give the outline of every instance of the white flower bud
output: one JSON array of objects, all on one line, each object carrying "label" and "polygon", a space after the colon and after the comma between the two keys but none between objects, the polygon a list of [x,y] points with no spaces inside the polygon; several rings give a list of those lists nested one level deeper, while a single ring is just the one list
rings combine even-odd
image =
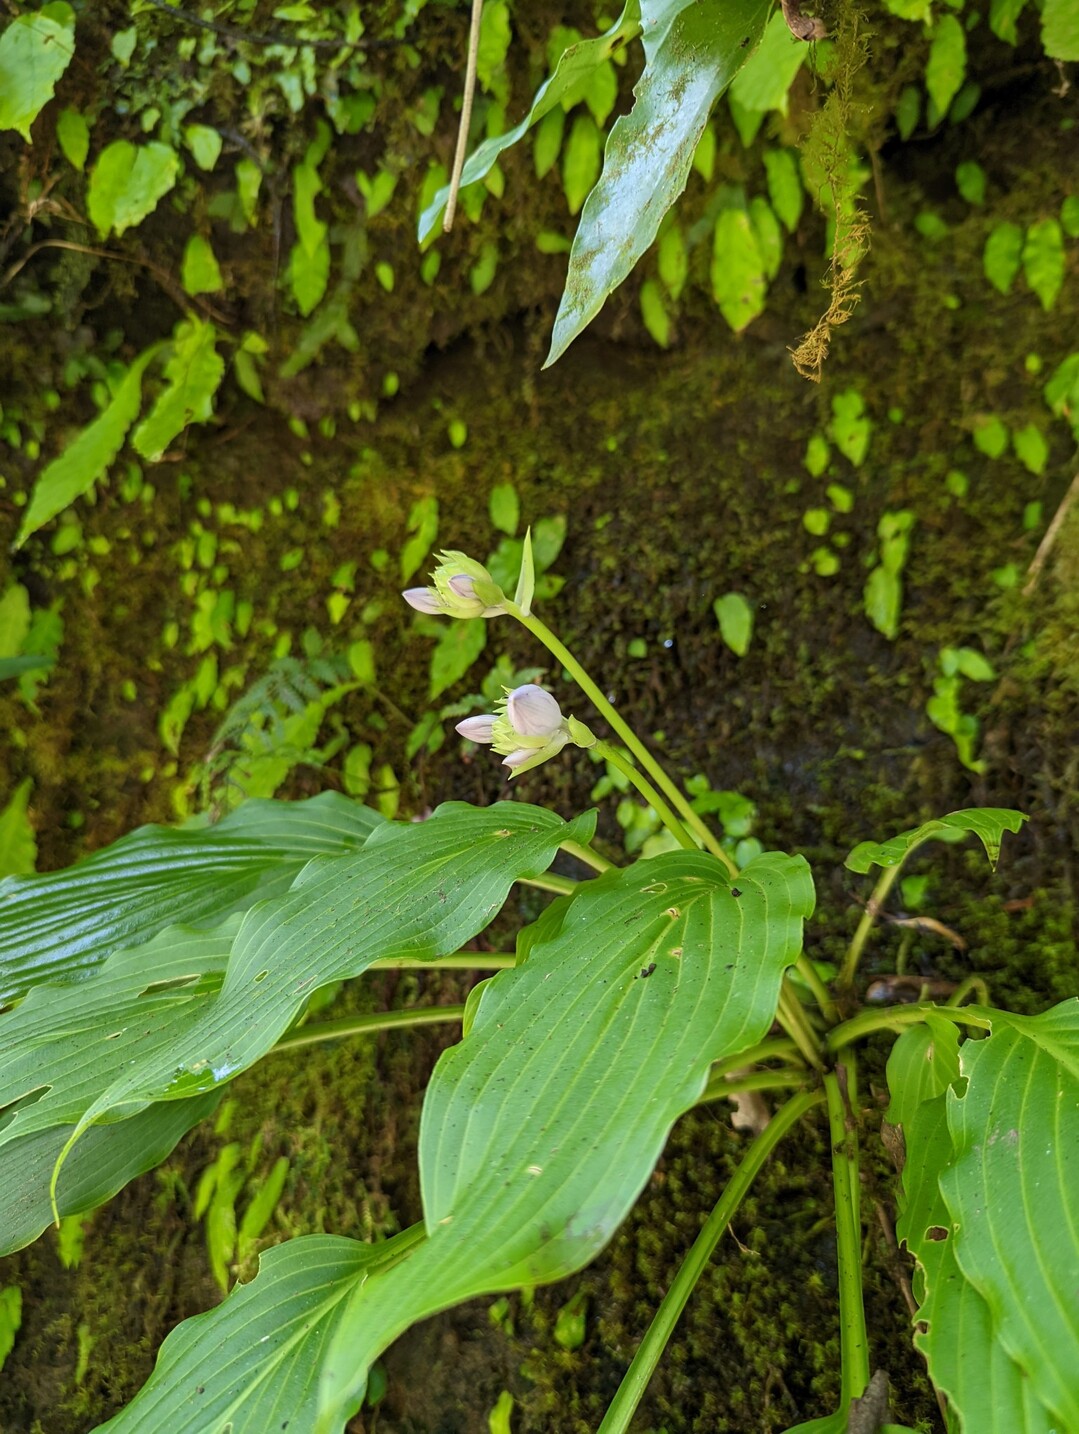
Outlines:
[{"label": "white flower bud", "polygon": [[456,724],[456,730],[460,735],[473,742],[489,744],[493,741],[493,730],[494,718],[488,714],[464,719]]},{"label": "white flower bud", "polygon": [[563,721],[562,713],[558,703],[547,691],[535,684],[526,684],[514,690],[508,695],[506,703],[506,715],[513,730],[521,737],[536,738],[550,738],[562,727]]},{"label": "white flower bud", "polygon": [[442,603],[434,589],[426,587],[416,587],[403,591],[402,595],[407,603],[416,610],[425,614],[442,615],[445,610]]}]

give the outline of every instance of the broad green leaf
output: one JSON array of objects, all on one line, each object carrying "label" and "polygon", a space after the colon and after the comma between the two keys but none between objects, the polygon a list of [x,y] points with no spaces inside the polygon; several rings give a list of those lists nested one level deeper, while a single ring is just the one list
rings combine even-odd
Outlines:
[{"label": "broad green leaf", "polygon": [[974,1007],[993,1024],[989,1038],[965,1043],[959,1055],[965,1086],[947,1096],[947,1119],[955,1154],[940,1178],[940,1187],[951,1218],[956,1258],[964,1276],[984,1298],[991,1314],[994,1335],[1025,1375],[1033,1394],[1063,1429],[1079,1429],[1079,1226],[1076,1222],[1075,1193],[1079,1179],[1079,1000],[1070,999],[1034,1018]]},{"label": "broad green leaf", "polygon": [[963,161],[956,167],[956,182],[959,193],[970,205],[979,206],[984,204],[987,186],[987,176],[982,166],[975,161]]},{"label": "broad green leaf", "polygon": [[177,920],[209,926],[261,899],[283,894],[311,857],[354,852],[382,820],[377,813],[331,792],[299,803],[249,801],[214,826],[142,827],[70,869],[0,882],[0,1001],[10,1001],[42,981],[79,979],[123,946],[137,946]]},{"label": "broad green leaf", "polygon": [[427,1090],[421,1122],[419,1161],[427,1239],[400,1265],[356,1286],[323,1370],[320,1431],[337,1430],[361,1397],[369,1364],[390,1341],[416,1320],[475,1295],[559,1279],[583,1266],[607,1243],[646,1183],[675,1120],[701,1096],[712,1060],[743,1050],[768,1031],[784,973],[800,952],[802,923],[813,908],[813,887],[805,860],[771,852],[739,872],[737,894],[716,861],[700,853],[671,853],[584,884],[566,908],[559,934],[534,945],[522,967],[501,972],[486,984],[469,1037],[442,1055]]},{"label": "broad green leaf", "polygon": [[16,789],[4,808],[0,810],[0,878],[34,872],[36,860],[36,842],[34,830],[28,818],[27,809],[34,781],[28,777]]},{"label": "broad green leaf", "polygon": [[20,547],[29,536],[87,492],[102,478],[122,447],[128,431],[141,407],[141,382],[146,367],[159,351],[160,345],[156,344],[146,350],[131,364],[108,405],[40,475],[19,529],[14,547]]},{"label": "broad green leaf", "polygon": [[132,445],[138,453],[152,462],[158,462],[174,438],[191,423],[207,421],[212,415],[214,396],[225,373],[225,361],[216,351],[217,329],[211,321],[191,317],[179,324],[172,342],[171,354],[165,366],[166,388],[159,394],[151,410],[132,435]]},{"label": "broad green leaf", "polygon": [[915,1345],[927,1358],[930,1375],[960,1416],[964,1434],[1055,1434],[1044,1409],[1032,1395],[1029,1382],[995,1336],[988,1304],[962,1273],[956,1259],[956,1232],[940,1190],[940,1177],[954,1155],[947,1119],[948,1095],[942,1094],[921,1104],[906,1129],[906,1158],[897,1234],[918,1261],[913,1288],[919,1305]]},{"label": "broad green leaf", "polygon": [[438,500],[433,495],[418,499],[412,506],[408,519],[408,530],[411,535],[402,548],[400,556],[400,574],[402,582],[406,582],[414,575],[429,552],[438,534],[439,510]]},{"label": "broad green leaf", "polygon": [[516,487],[510,482],[495,485],[489,496],[488,509],[492,524],[499,530],[511,537],[516,533],[520,516],[520,508]]},{"label": "broad green leaf", "polygon": [[56,129],[58,142],[64,155],[76,170],[83,172],[89,147],[89,128],[87,120],[80,112],[68,106],[58,116]]},{"label": "broad green leaf", "polygon": [[209,241],[200,234],[193,234],[187,242],[182,260],[181,281],[185,292],[191,295],[219,292],[223,286],[221,271]]},{"label": "broad green leaf", "polygon": [[988,235],[983,253],[983,268],[987,279],[1002,294],[1008,294],[1020,269],[1024,244],[1024,235],[1020,226],[1009,221],[1001,221],[995,225]]},{"label": "broad green leaf", "polygon": [[1030,473],[1039,476],[1044,472],[1049,456],[1049,446],[1040,428],[1032,422],[1012,432],[1012,442],[1017,456]]},{"label": "broad green leaf", "polygon": [[1041,19],[1043,48],[1048,56],[1059,61],[1070,62],[1079,60],[1079,14],[1072,0],[1045,0]]},{"label": "broad green leaf", "polygon": [[[104,1203],[132,1180],[163,1162],[186,1132],[214,1111],[220,1098],[218,1091],[189,1099],[155,1104],[129,1119],[88,1129],[69,1153],[60,1172],[55,1198],[61,1216],[89,1211]],[[70,1126],[61,1125],[10,1140],[4,1147],[0,1167],[0,1257],[31,1244],[54,1220],[49,1188],[55,1165],[73,1132]]]},{"label": "broad green leaf", "polygon": [[711,276],[712,294],[724,318],[735,333],[740,332],[763,311],[766,302],[767,278],[764,261],[750,216],[746,209],[733,207],[720,210],[715,222]]},{"label": "broad green leaf", "polygon": [[948,109],[962,85],[966,72],[966,44],[965,33],[959,19],[946,12],[939,19],[934,31],[925,73],[926,88],[931,100],[942,117],[947,114]]},{"label": "broad green leaf", "polygon": [[997,37],[1013,46],[1017,44],[1017,32],[1016,23],[1028,0],[990,0],[989,19],[990,28]]},{"label": "broad green leaf", "polygon": [[788,231],[793,233],[798,225],[804,205],[804,194],[796,155],[789,149],[767,149],[763,155],[768,184],[769,196],[773,208]]},{"label": "broad green leaf", "polygon": [[487,640],[487,622],[482,618],[450,621],[442,626],[430,659],[430,674],[429,697],[432,701],[460,679],[484,651]]},{"label": "broad green leaf", "polygon": [[220,155],[223,143],[221,134],[214,128],[200,124],[190,124],[185,127],[183,132],[184,142],[200,169],[204,171],[212,171]]},{"label": "broad green leaf", "polygon": [[886,868],[902,864],[911,852],[928,840],[960,841],[967,833],[973,833],[981,840],[991,865],[995,868],[999,857],[1002,838],[1005,832],[1017,833],[1026,819],[1024,814],[1009,809],[976,808],[960,810],[938,819],[934,819],[881,843],[865,841],[854,848],[845,860],[846,868],[859,873],[867,873],[873,864]]},{"label": "broad green leaf", "polygon": [[237,1287],[216,1309],[182,1322],[163,1342],[152,1375],[133,1401],[98,1429],[109,1434],[214,1434],[227,1429],[232,1434],[264,1434],[287,1426],[301,1434],[312,1429],[316,1415],[316,1373],[341,1320],[343,1303],[358,1282],[370,1276],[381,1264],[403,1254],[416,1237],[410,1230],[375,1246],[331,1235],[310,1235],[292,1239],[262,1254],[254,1281]]},{"label": "broad green leaf", "polygon": [[887,1085],[890,1101],[885,1117],[890,1124],[908,1130],[922,1104],[939,1096],[959,1078],[959,1034],[957,1026],[945,1017],[929,1012],[924,1022],[904,1030],[896,1040],[889,1055],[887,1067]]},{"label": "broad green leaf", "polygon": [[785,115],[790,87],[809,52],[807,44],[793,37],[781,10],[777,10],[769,20],[759,43],[731,82],[730,93],[744,109],[752,111],[778,110]]},{"label": "broad green leaf", "polygon": [[[536,93],[530,111],[520,123],[503,135],[488,140],[477,147],[464,166],[461,186],[466,187],[485,178],[501,153],[521,139],[530,127],[538,123],[578,89],[586,85],[594,70],[608,60],[609,56],[640,30],[640,0],[628,0],[622,14],[603,35],[570,44],[563,50],[550,76]],[[442,185],[420,215],[418,233],[419,242],[424,245],[434,234],[444,211],[449,191],[449,185]]]},{"label": "broad green leaf", "polygon": [[156,142],[137,146],[126,140],[118,140],[106,147],[98,157],[91,172],[87,193],[87,212],[102,239],[112,231],[119,235],[141,223],[174,186],[179,170],[179,157],[171,146]]},{"label": "broad green leaf", "polygon": [[898,634],[898,623],[902,600],[902,583],[898,574],[881,565],[872,570],[866,582],[863,595],[864,609],[867,616],[877,630],[890,640],[894,640]]},{"label": "broad green leaf", "polygon": [[20,15],[7,26],[0,38],[0,130],[16,129],[27,142],[31,141],[30,127],[37,116],[52,97],[57,83],[73,57],[74,45],[75,11],[63,0],[53,0],[36,11]]},{"label": "broad green leaf", "polygon": [[0,1134],[0,1144],[58,1124],[76,1123],[70,1145],[95,1123],[125,1119],[157,1099],[179,1100],[215,1089],[266,1054],[321,986],[362,974],[376,959],[391,956],[427,957],[452,953],[487,924],[519,877],[537,875],[549,865],[562,841],[589,838],[595,823],[592,813],[569,824],[543,809],[505,802],[481,810],[450,802],[423,823],[381,824],[359,850],[312,859],[284,895],[262,901],[211,933],[170,926],[145,946],[118,952],[78,987],[37,987],[3,1020],[6,1039],[0,1055],[0,1103],[21,1102]]},{"label": "broad green leaf", "polygon": [[739,657],[745,656],[751,640],[754,614],[750,604],[742,594],[733,592],[716,599],[712,605],[724,643]]},{"label": "broad green leaf", "polygon": [[[545,366],[550,366],[600,310],[607,296],[624,280],[654,240],[664,214],[683,191],[696,150],[713,105],[746,59],[745,39],[754,40],[761,34],[767,11],[765,0],[651,0],[641,8],[646,66],[634,90],[635,102],[631,114],[619,117],[608,136],[602,176],[587,199],[570,256],[569,270]],[[732,326],[740,330],[751,317],[740,303]]]},{"label": "broad green leaf", "polygon": [[1022,250],[1022,265],[1027,282],[1038,297],[1045,311],[1051,310],[1063,284],[1065,272],[1065,257],[1062,231],[1059,223],[1055,218],[1040,220],[1028,228]]},{"label": "broad green leaf", "polygon": [[579,113],[575,118],[562,152],[562,183],[570,214],[574,215],[578,213],[599,176],[601,167],[602,137],[594,120],[589,113]]}]

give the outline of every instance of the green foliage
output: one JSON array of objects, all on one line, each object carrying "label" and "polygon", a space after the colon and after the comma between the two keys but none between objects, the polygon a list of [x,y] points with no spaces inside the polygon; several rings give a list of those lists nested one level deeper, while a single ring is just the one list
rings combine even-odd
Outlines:
[{"label": "green foliage", "polygon": [[190,318],[177,325],[164,371],[167,386],[158,396],[149,413],[134,432],[131,443],[138,453],[151,461],[159,461],[170,444],[183,429],[194,422],[205,422],[212,417],[214,397],[225,373],[225,362],[216,347],[218,337],[216,327],[208,320]]},{"label": "green foliage", "polygon": [[408,530],[411,535],[400,552],[400,578],[406,584],[417,571],[430,551],[438,534],[439,508],[437,499],[432,495],[416,500],[411,509],[408,520]]},{"label": "green foliage", "polygon": [[22,1324],[22,1292],[18,1286],[7,1286],[0,1290],[0,1370],[15,1344],[15,1338]]},{"label": "green foliage", "polygon": [[995,866],[999,858],[1001,842],[1004,832],[1018,832],[1026,818],[1023,814],[1006,809],[977,808],[954,812],[942,818],[932,820],[881,843],[866,841],[855,847],[846,859],[845,865],[852,871],[865,873],[874,865],[889,868],[901,865],[913,851],[929,840],[939,840],[951,843],[963,840],[967,834],[975,834],[982,843],[991,864]]},{"label": "green foliage", "polygon": [[1047,0],[1041,12],[1042,42],[1046,54],[1056,60],[1069,63],[1079,59],[1079,16],[1069,0]]},{"label": "green foliage", "polygon": [[861,393],[853,388],[848,388],[832,397],[832,418],[828,426],[828,435],[839,450],[855,468],[861,467],[868,454],[872,428],[872,423],[865,411],[865,405]]},{"label": "green foliage", "polygon": [[15,546],[20,547],[29,536],[93,487],[103,477],[119,452],[140,408],[142,377],[148,365],[158,352],[159,346],[155,345],[147,349],[133,362],[117,385],[111,400],[97,419],[87,426],[59,457],[51,462],[40,475],[21,523]]},{"label": "green foliage", "polygon": [[171,146],[157,142],[137,146],[126,140],[118,140],[106,147],[98,157],[91,172],[87,192],[87,213],[102,239],[114,231],[119,237],[128,229],[137,226],[155,209],[162,198],[173,189],[179,173],[179,157]]},{"label": "green foliage", "polygon": [[1023,232],[1020,226],[1009,221],[1002,221],[994,225],[987,238],[983,255],[983,267],[987,279],[1002,295],[1009,292],[1020,270],[1024,245]]},{"label": "green foliage", "polygon": [[63,0],[52,0],[38,10],[18,16],[8,24],[0,38],[0,130],[15,129],[27,142],[31,140],[31,126],[40,112],[52,97],[57,83],[73,57],[74,45],[75,11]]},{"label": "green foliage", "polygon": [[744,656],[748,650],[753,630],[753,609],[743,594],[731,592],[717,599],[712,603],[723,641],[739,657]]},{"label": "green foliage", "polygon": [[0,878],[33,872],[36,862],[36,842],[34,830],[29,820],[27,809],[34,782],[28,777],[17,788],[6,805],[0,812]]},{"label": "green foliage", "polygon": [[1065,257],[1061,225],[1054,219],[1044,219],[1033,224],[1028,228],[1022,251],[1023,272],[1030,287],[1038,297],[1044,310],[1049,311],[1053,308],[1064,281],[1065,269]]},{"label": "green foliage", "polygon": [[939,17],[934,30],[925,76],[926,89],[938,115],[944,117],[961,87],[966,73],[966,39],[962,24],[955,16],[946,12]]},{"label": "green foliage", "polygon": [[901,573],[905,565],[909,549],[910,535],[915,519],[914,513],[909,510],[883,513],[878,525],[879,561],[869,574],[864,591],[864,605],[866,614],[878,631],[891,640],[896,639],[902,599]]},{"label": "green foliage", "polygon": [[222,275],[210,242],[201,235],[195,234],[189,239],[185,249],[182,263],[181,280],[184,290],[190,295],[219,292],[223,286]]},{"label": "green foliage", "polygon": [[89,126],[85,117],[75,109],[67,107],[58,115],[56,129],[57,139],[63,153],[73,167],[81,173],[84,168],[89,148]]}]

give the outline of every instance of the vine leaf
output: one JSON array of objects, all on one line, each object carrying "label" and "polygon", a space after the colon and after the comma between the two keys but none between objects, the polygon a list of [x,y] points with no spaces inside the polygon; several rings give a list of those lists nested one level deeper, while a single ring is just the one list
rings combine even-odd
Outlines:
[{"label": "vine leaf", "polygon": [[160,350],[161,344],[154,344],[133,361],[106,407],[40,474],[13,547],[20,548],[32,534],[88,491],[103,477],[120,450],[141,406],[141,386],[145,369]]},{"label": "vine leaf", "polygon": [[599,311],[608,296],[626,277],[655,238],[661,219],[685,188],[692,160],[713,105],[739,69],[762,34],[769,5],[762,0],[645,0],[641,8],[645,66],[634,92],[633,111],[617,120],[607,140],[603,173],[586,201],[570,255],[568,275],[545,366],[552,365]]},{"label": "vine leaf", "polygon": [[485,984],[468,1037],[442,1055],[427,1090],[421,1123],[419,1162],[427,1240],[395,1267],[356,1286],[324,1365],[318,1434],[339,1430],[362,1396],[368,1368],[377,1354],[414,1321],[472,1296],[559,1279],[583,1266],[605,1245],[643,1188],[676,1118],[700,1098],[713,1060],[745,1049],[765,1034],[773,1018],[783,974],[800,952],[802,924],[813,908],[813,883],[805,860],[774,853],[757,858],[739,873],[737,896],[716,861],[700,853],[673,853],[584,884],[520,967],[500,973]]},{"label": "vine leaf", "polygon": [[298,803],[251,800],[214,826],[142,827],[69,869],[0,881],[0,1002],[18,998],[39,983],[82,979],[119,948],[138,946],[177,920],[208,927],[235,911],[287,891],[303,866],[316,855],[341,855],[358,849],[383,819],[379,814],[333,792]]},{"label": "vine leaf", "polygon": [[1027,818],[1024,814],[1010,809],[975,808],[958,811],[904,832],[882,843],[865,841],[856,846],[846,858],[845,865],[854,872],[867,873],[873,864],[887,869],[902,864],[915,848],[932,839],[956,843],[972,832],[981,840],[991,864],[995,869],[999,857],[1002,838],[1005,832],[1017,833]]}]

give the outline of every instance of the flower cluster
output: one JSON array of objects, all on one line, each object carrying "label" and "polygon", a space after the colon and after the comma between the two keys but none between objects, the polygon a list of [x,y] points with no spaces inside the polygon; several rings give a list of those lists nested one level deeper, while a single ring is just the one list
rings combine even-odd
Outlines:
[{"label": "flower cluster", "polygon": [[432,575],[433,586],[409,588],[402,595],[411,607],[423,613],[457,618],[492,617],[506,613],[506,597],[483,565],[460,552],[451,550],[439,554],[439,563]]},{"label": "flower cluster", "polygon": [[511,691],[497,704],[496,714],[467,718],[457,724],[456,730],[463,736],[477,743],[490,744],[500,754],[512,777],[530,769],[558,754],[568,742],[584,748],[594,745],[596,739],[589,729],[575,718],[563,716],[556,698],[536,684],[526,684]]}]

